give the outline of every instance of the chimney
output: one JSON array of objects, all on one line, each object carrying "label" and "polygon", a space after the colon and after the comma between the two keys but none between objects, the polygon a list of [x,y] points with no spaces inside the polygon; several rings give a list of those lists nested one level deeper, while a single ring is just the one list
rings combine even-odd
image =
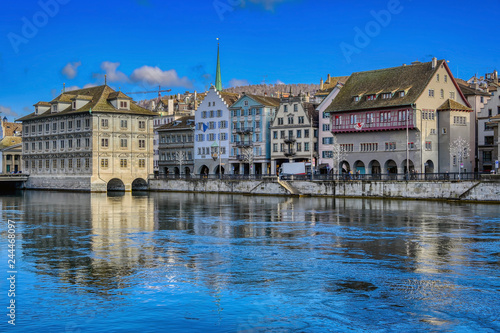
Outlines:
[{"label": "chimney", "polygon": [[437,59],[438,58],[434,57],[432,59],[432,69],[435,69],[437,65]]},{"label": "chimney", "polygon": [[197,100],[197,92],[195,89],[194,96],[194,110],[197,110],[198,103]]},{"label": "chimney", "polygon": [[498,83],[498,74],[497,70],[494,70],[493,75],[493,81],[496,83]]},{"label": "chimney", "polygon": [[266,91],[264,94],[264,95],[266,98],[268,94],[267,93]]},{"label": "chimney", "polygon": [[327,83],[330,83],[330,78],[331,78],[330,74],[327,74]]},{"label": "chimney", "polygon": [[323,90],[324,88],[324,83],[322,78],[321,77],[320,84],[320,89]]}]

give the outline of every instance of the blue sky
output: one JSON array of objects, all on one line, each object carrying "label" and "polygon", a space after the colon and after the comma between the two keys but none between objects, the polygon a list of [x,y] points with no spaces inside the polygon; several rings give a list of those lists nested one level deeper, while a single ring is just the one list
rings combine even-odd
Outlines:
[{"label": "blue sky", "polygon": [[[470,1],[387,0],[382,1],[288,0],[214,0],[193,1],[127,0],[86,1],[66,0],[3,1],[0,37],[0,112],[11,120],[33,111],[32,105],[39,101],[49,101],[59,94],[65,82],[68,89],[102,84],[106,72],[109,86],[127,92],[153,90],[160,84],[174,93],[189,90],[204,91],[214,80],[216,60],[217,36],[221,39],[222,82],[225,87],[246,82],[256,84],[265,80],[269,83],[317,83],[329,73],[334,76],[348,75],[353,72],[397,66],[417,60],[430,61],[433,56],[448,60],[454,75],[466,79],[499,69],[500,51],[496,13],[500,12],[500,0],[487,0],[471,5]],[[130,95],[137,99],[156,97],[151,95]]]}]

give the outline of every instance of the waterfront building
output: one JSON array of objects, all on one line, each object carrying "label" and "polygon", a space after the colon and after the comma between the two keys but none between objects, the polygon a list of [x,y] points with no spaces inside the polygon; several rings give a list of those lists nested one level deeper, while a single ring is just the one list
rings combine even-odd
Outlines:
[{"label": "waterfront building", "polygon": [[489,84],[489,89],[491,97],[484,105],[480,112],[480,117],[478,117],[478,138],[479,162],[481,167],[481,171],[486,171],[495,170],[495,161],[497,161],[499,157],[498,150],[498,136],[495,135],[495,131],[497,124],[497,120],[500,113],[500,86],[497,81]]},{"label": "waterfront building", "polygon": [[148,176],[153,172],[153,119],[157,114],[138,106],[124,93],[115,91],[106,85],[64,92],[50,102],[39,102],[35,104],[35,112],[19,119],[23,124],[23,149],[24,171],[30,175],[26,188],[43,189],[64,189],[103,192],[109,189],[119,189],[146,188]]},{"label": "waterfront building", "polygon": [[411,172],[460,172],[473,172],[472,160],[465,153],[458,153],[450,148],[462,140],[470,142],[470,129],[472,109],[453,76],[445,60],[434,59],[430,62],[424,63],[416,62],[398,67],[356,73],[352,74],[326,111],[331,113],[331,128],[347,157],[336,167],[362,174],[393,174]]},{"label": "waterfront building", "polygon": [[156,133],[159,140],[159,175],[191,175],[194,171],[194,127],[195,121],[194,116],[185,116],[171,122],[156,129]]},{"label": "waterfront building", "polygon": [[271,126],[271,143],[272,147],[271,154],[271,171],[273,174],[278,173],[282,163],[287,162],[312,162],[313,168],[315,167],[315,161],[317,157],[318,147],[317,141],[318,135],[318,112],[316,109],[317,105],[306,101],[306,97],[302,95],[300,96],[292,96],[280,99],[280,105]]},{"label": "waterfront building", "polygon": [[229,160],[231,167],[230,172],[234,174],[271,174],[271,136],[270,127],[281,101],[277,98],[247,94],[242,94],[244,95],[230,107],[231,117],[231,148]]},{"label": "waterfront building", "polygon": [[22,172],[22,138],[19,136],[6,136],[0,140],[0,173],[4,174],[13,173],[17,173]]},{"label": "waterfront building", "polygon": [[318,164],[317,171],[322,174],[326,174],[333,169],[333,152],[334,136],[331,130],[330,113],[324,112],[338,94],[343,85],[343,84],[339,82],[333,88],[329,89],[329,94],[323,98],[317,109],[318,113]]}]

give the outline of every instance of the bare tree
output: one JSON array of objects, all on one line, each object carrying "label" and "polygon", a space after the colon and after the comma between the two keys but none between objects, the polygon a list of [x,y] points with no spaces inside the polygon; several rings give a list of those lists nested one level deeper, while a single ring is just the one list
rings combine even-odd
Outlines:
[{"label": "bare tree", "polygon": [[176,151],[175,154],[175,159],[179,164],[179,174],[182,175],[183,171],[182,172],[182,167],[184,163],[186,160],[186,152],[184,151]]},{"label": "bare tree", "polygon": [[243,149],[242,151],[243,161],[249,164],[249,174],[251,175],[253,170],[254,154],[253,149],[253,145],[252,147],[248,147]]},{"label": "bare tree", "polygon": [[459,176],[459,180],[463,161],[469,159],[470,153],[470,144],[466,140],[461,137],[458,137],[450,143],[450,157],[454,165],[457,164]]},{"label": "bare tree", "polygon": [[347,158],[347,154],[343,148],[341,144],[338,143],[336,135],[333,135],[332,156],[332,164],[333,162],[332,168],[332,176],[334,175],[333,174],[337,174],[337,169],[338,167],[340,172],[340,170],[339,166],[341,162]]}]

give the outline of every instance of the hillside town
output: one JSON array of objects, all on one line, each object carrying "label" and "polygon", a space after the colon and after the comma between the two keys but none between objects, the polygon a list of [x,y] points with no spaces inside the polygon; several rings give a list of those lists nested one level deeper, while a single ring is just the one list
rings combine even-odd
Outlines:
[{"label": "hillside town", "polygon": [[[2,119],[0,150],[2,173],[22,173],[30,176],[30,188],[67,189],[105,191],[116,186],[120,188],[147,187],[148,178],[188,177],[234,175],[263,176],[279,175],[284,163],[305,163],[310,175],[346,175],[358,177],[390,175],[426,175],[460,173],[494,173],[498,171],[500,107],[498,71],[461,80],[454,77],[446,61],[434,58],[429,62],[417,61],[399,66],[354,73],[348,76],[327,76],[321,79],[317,90],[306,89],[306,85],[297,85],[285,92],[276,85],[264,90],[261,86],[245,91],[244,87],[227,90],[222,89],[221,66],[218,53],[215,83],[206,91],[163,96],[159,89],[157,98],[136,102],[126,94],[105,85],[63,92],[53,100],[34,102],[34,112],[12,122]],[[297,91],[301,87],[308,91]]]}]

